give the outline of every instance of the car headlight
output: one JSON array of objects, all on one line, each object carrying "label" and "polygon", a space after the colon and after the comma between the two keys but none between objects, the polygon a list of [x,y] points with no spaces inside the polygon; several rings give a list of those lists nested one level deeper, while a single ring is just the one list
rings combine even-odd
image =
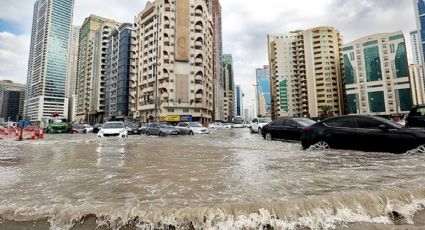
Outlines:
[{"label": "car headlight", "polygon": [[123,129],[119,131],[121,132],[119,133],[124,133],[128,130],[125,129]]}]

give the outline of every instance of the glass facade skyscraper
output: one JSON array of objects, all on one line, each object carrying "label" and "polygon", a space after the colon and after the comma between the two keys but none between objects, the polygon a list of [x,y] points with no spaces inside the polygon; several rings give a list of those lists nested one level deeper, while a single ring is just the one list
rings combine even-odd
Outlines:
[{"label": "glass facade skyscraper", "polygon": [[243,110],[243,96],[244,96],[242,91],[240,85],[236,85],[235,92],[236,90],[236,116],[242,116]]},{"label": "glass facade skyscraper", "polygon": [[265,67],[256,69],[257,91],[257,106],[258,110],[257,113],[263,115],[263,116],[270,115],[271,111],[271,101],[270,82],[269,72],[270,72],[269,66],[263,66]]},{"label": "glass facade skyscraper", "polygon": [[423,0],[414,0],[415,4],[414,3],[416,17],[417,27],[418,38],[420,46],[419,48],[420,50],[420,60],[424,60],[425,54],[424,55],[425,49],[425,1]]},{"label": "glass facade skyscraper", "polygon": [[54,113],[58,113],[66,117],[68,116],[68,100],[65,94],[66,78],[68,58],[68,50],[71,27],[73,15],[73,10],[74,0],[37,0],[34,5],[34,10],[32,32],[27,79],[27,92],[25,104],[25,115],[32,121],[39,121],[43,117],[51,116]]}]

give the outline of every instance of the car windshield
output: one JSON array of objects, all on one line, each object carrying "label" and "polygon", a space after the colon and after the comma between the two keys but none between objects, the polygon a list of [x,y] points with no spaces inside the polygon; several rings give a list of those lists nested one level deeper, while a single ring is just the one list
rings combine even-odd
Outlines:
[{"label": "car windshield", "polygon": [[172,128],[173,126],[169,124],[160,124],[160,127],[163,128]]},{"label": "car windshield", "polygon": [[294,120],[302,126],[304,127],[308,127],[316,123],[316,122],[310,119],[304,118],[294,118]]},{"label": "car windshield", "polygon": [[191,126],[189,127],[196,127],[194,128],[202,127],[201,124],[193,122],[188,124]]},{"label": "car windshield", "polygon": [[59,124],[64,123],[64,121],[59,119],[56,119],[52,121],[54,125],[55,124]]},{"label": "car windshield", "polygon": [[102,129],[115,129],[124,128],[124,123],[105,123],[102,127]]},{"label": "car windshield", "polygon": [[258,122],[261,123],[269,123],[272,121],[269,119],[258,119]]}]

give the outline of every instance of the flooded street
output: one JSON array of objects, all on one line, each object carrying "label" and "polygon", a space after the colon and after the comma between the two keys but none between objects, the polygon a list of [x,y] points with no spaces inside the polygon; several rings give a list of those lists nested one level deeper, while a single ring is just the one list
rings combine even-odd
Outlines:
[{"label": "flooded street", "polygon": [[420,154],[397,155],[385,153],[367,153],[348,151],[303,151],[298,143],[268,142],[244,129],[229,131],[218,131],[206,136],[183,136],[162,138],[141,136],[132,136],[128,139],[98,139],[94,134],[82,135],[48,135],[45,140],[30,142],[0,142],[0,229],[93,229],[96,225],[109,229],[118,229],[124,226],[129,229],[150,229],[157,228],[174,229],[255,229],[262,228],[289,229],[337,229],[342,228],[365,229],[372,223],[371,229],[387,229],[389,223],[392,227],[410,225],[409,229],[423,229],[425,222],[421,212],[425,206],[425,156]]}]

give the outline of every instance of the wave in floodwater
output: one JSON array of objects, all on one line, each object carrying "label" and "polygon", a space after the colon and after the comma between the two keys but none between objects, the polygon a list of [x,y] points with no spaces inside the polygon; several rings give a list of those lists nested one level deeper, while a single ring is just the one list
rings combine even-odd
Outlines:
[{"label": "wave in floodwater", "polygon": [[425,213],[420,211],[425,210],[425,189],[404,191],[364,192],[342,194],[330,196],[314,196],[303,199],[278,203],[230,204],[223,204],[212,207],[198,208],[163,208],[159,209],[137,206],[132,207],[128,206],[112,210],[102,207],[74,206],[70,204],[54,204],[44,207],[44,206],[28,208],[4,204],[0,204],[0,229],[24,229],[29,226],[33,229],[52,229],[56,230],[71,229],[91,229],[95,228],[110,229],[242,229],[324,229],[349,228],[351,224],[367,223],[376,224],[382,227],[377,229],[385,229],[390,225],[405,225],[425,227]]}]

